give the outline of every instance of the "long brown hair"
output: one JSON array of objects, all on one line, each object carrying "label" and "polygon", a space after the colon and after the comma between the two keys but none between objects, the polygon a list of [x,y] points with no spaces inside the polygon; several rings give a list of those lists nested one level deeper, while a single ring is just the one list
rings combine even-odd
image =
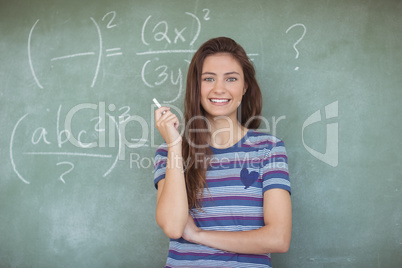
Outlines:
[{"label": "long brown hair", "polygon": [[212,154],[208,142],[211,134],[208,130],[208,125],[204,110],[201,104],[200,94],[201,88],[201,77],[204,60],[211,55],[219,53],[225,53],[229,54],[237,60],[242,67],[247,88],[246,92],[243,96],[241,105],[238,109],[238,121],[245,127],[255,129],[259,127],[260,123],[260,117],[262,106],[262,98],[260,89],[255,76],[255,71],[254,67],[243,48],[232,39],[224,37],[218,37],[205,42],[196,52],[193,57],[188,70],[184,108],[185,130],[185,134],[182,140],[182,150],[185,166],[185,176],[189,209],[197,208],[201,210],[201,200],[203,196],[203,189],[207,186],[205,177],[207,168],[209,164],[208,160]]}]

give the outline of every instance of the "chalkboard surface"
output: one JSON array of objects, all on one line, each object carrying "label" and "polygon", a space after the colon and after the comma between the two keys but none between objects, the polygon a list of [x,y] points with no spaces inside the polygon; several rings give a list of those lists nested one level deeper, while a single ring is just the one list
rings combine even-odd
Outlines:
[{"label": "chalkboard surface", "polygon": [[402,2],[394,0],[280,1],[192,1],[111,1],[2,1],[0,5],[0,149],[0,267],[163,267],[167,254],[168,240],[154,221],[156,193],[153,184],[153,158],[156,148],[162,141],[153,124],[154,96],[181,117],[187,66],[194,52],[206,39],[218,36],[229,36],[244,46],[255,66],[264,97],[262,129],[284,140],[287,147],[293,194],[293,234],[290,251],[285,254],[273,254],[274,267],[402,267],[402,174],[401,170],[402,60]]}]

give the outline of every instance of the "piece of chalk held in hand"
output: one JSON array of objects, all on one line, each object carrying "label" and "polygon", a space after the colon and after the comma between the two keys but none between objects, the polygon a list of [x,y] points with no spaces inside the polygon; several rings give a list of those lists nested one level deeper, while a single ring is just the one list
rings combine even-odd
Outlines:
[{"label": "piece of chalk held in hand", "polygon": [[[158,108],[162,108],[161,107],[160,103],[155,99],[157,98],[153,98],[153,101]],[[162,114],[163,115],[167,112],[165,111],[163,111]]]}]

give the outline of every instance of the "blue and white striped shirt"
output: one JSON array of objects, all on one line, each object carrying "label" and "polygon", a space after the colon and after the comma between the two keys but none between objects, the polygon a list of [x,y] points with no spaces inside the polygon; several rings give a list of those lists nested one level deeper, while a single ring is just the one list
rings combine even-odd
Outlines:
[{"label": "blue and white striped shirt", "polygon": [[[275,188],[280,188],[291,192],[289,177],[286,150],[283,142],[274,136],[253,130],[249,130],[247,134],[236,144],[226,149],[219,149],[211,147],[213,153],[206,175],[207,189],[205,187],[202,202],[202,211],[195,210],[191,212],[197,226],[206,230],[229,231],[243,231],[257,229],[264,226],[263,205],[263,195],[265,191]],[[270,254],[255,255],[251,254],[240,254],[224,251],[206,246],[190,243],[182,238],[177,240],[170,239],[168,260],[165,267],[241,267],[264,268],[271,267],[271,261]],[[155,185],[165,177],[167,158],[167,144],[163,144],[156,150],[154,181]]]}]

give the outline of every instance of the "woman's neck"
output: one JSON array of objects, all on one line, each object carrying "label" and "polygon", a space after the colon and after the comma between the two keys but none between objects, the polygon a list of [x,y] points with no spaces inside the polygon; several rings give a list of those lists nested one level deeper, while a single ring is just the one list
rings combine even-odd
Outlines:
[{"label": "woman's neck", "polygon": [[221,149],[231,147],[243,138],[247,134],[248,129],[242,126],[237,120],[233,120],[228,117],[216,117],[209,120],[211,127],[211,134],[209,143],[212,147]]}]

